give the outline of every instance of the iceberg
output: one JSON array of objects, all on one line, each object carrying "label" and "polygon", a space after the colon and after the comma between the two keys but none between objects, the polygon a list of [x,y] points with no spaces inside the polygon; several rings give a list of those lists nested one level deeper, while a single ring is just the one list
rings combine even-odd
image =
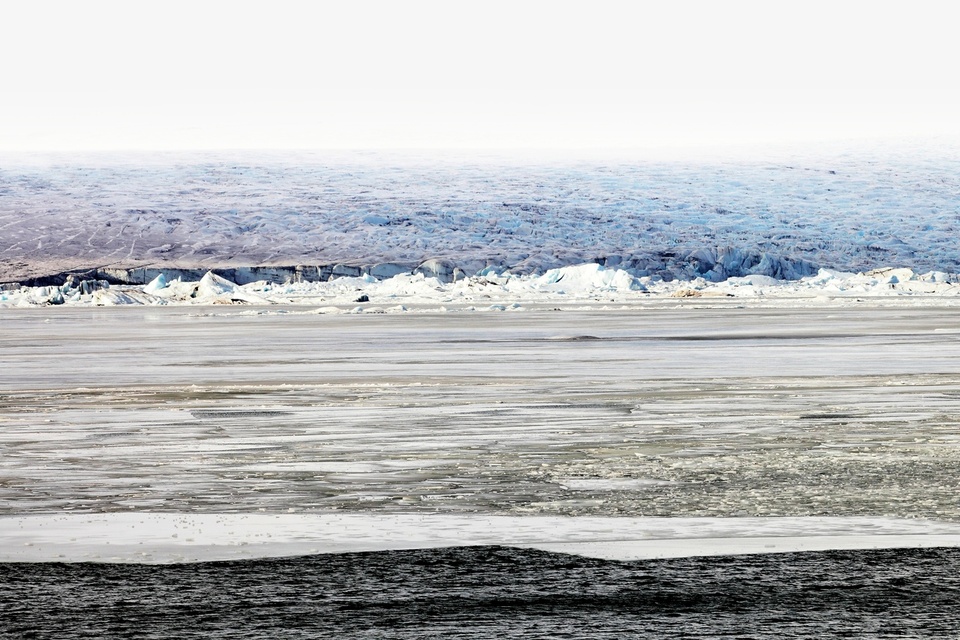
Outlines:
[{"label": "iceberg", "polygon": [[196,293],[196,297],[201,298],[215,298],[224,294],[232,293],[237,289],[237,285],[216,274],[209,270],[199,282]]},{"label": "iceberg", "polygon": [[154,294],[166,288],[168,285],[165,275],[161,273],[148,283],[143,289],[145,293]]},{"label": "iceberg", "polygon": [[534,286],[540,288],[561,284],[565,293],[586,293],[598,290],[623,291],[643,291],[647,288],[635,277],[621,269],[608,269],[596,263],[580,265],[551,269],[534,281]]}]

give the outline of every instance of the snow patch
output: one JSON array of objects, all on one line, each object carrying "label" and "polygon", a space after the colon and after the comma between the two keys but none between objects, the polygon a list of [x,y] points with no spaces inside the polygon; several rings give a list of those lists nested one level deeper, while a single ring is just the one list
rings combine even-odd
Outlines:
[{"label": "snow patch", "polygon": [[960,528],[957,524],[889,518],[849,517],[716,518],[698,517],[581,517],[410,514],[380,515],[372,514],[164,513],[124,513],[35,515],[0,518],[0,562],[116,562],[159,564],[316,554],[484,545],[505,545],[619,560],[756,553],[775,553],[809,550],[960,546]]}]

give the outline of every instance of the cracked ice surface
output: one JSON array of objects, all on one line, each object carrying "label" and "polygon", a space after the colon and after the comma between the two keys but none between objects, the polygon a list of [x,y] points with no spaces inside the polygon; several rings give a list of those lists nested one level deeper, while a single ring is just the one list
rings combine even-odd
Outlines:
[{"label": "cracked ice surface", "polygon": [[[960,272],[960,253],[955,242],[960,218],[960,161],[955,148],[925,146],[892,151],[855,148],[815,154],[771,156],[770,160],[660,161],[630,159],[521,161],[499,158],[437,157],[381,154],[217,155],[126,157],[7,158],[0,165],[0,280],[10,281],[77,268],[142,266],[311,265],[395,263],[409,268],[434,257],[450,260],[469,274],[492,264],[525,273],[598,260],[681,278],[695,277],[705,260],[741,260],[743,252],[767,254],[830,269],[856,272],[884,266],[908,267],[916,271]],[[817,271],[787,269],[797,277]]]},{"label": "cracked ice surface", "polygon": [[[688,539],[681,553],[698,553],[706,544],[750,536],[756,550],[850,545],[955,544],[960,533],[958,403],[960,399],[960,343],[956,339],[956,312],[947,308],[796,309],[672,308],[489,315],[427,314],[392,316],[197,314],[177,307],[93,308],[2,310],[0,438],[0,534],[11,559],[109,558],[109,543],[127,545],[117,558],[149,561],[234,557],[243,550],[254,555],[444,544],[510,543],[623,557],[663,554]],[[185,527],[191,534],[164,538],[170,527]],[[652,547],[622,541],[655,539]]]}]

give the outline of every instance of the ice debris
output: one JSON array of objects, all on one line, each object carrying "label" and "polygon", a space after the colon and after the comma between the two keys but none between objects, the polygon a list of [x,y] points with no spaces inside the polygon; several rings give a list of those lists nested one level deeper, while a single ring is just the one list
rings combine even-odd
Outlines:
[{"label": "ice debris", "polygon": [[535,303],[628,302],[654,298],[855,299],[859,297],[926,296],[941,299],[960,295],[960,277],[940,271],[918,274],[907,268],[882,268],[858,274],[823,269],[798,280],[781,280],[761,274],[732,277],[717,283],[705,277],[669,281],[657,276],[639,276],[622,269],[590,263],[552,269],[541,275],[520,275],[500,269],[484,268],[475,275],[447,279],[442,271],[403,273],[380,279],[368,273],[324,281],[278,284],[262,281],[241,285],[209,271],[197,281],[168,280],[162,273],[145,286],[117,285],[87,281],[88,287],[74,281],[59,287],[5,287],[0,294],[0,307],[57,305],[201,304],[310,305],[328,312],[381,313],[429,308],[507,310]]}]

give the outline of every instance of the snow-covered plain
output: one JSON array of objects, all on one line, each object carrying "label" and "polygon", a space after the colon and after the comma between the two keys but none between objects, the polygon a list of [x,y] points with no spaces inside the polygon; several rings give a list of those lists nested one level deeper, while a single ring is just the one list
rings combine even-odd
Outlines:
[{"label": "snow-covered plain", "polygon": [[250,313],[245,308],[158,306],[26,308],[2,310],[0,441],[0,559],[162,562],[468,544],[507,544],[617,558],[842,548],[957,545],[960,541],[958,399],[960,395],[959,315],[950,307],[823,306],[784,308],[707,307],[676,301],[632,308],[485,314],[461,313],[374,314]]}]

